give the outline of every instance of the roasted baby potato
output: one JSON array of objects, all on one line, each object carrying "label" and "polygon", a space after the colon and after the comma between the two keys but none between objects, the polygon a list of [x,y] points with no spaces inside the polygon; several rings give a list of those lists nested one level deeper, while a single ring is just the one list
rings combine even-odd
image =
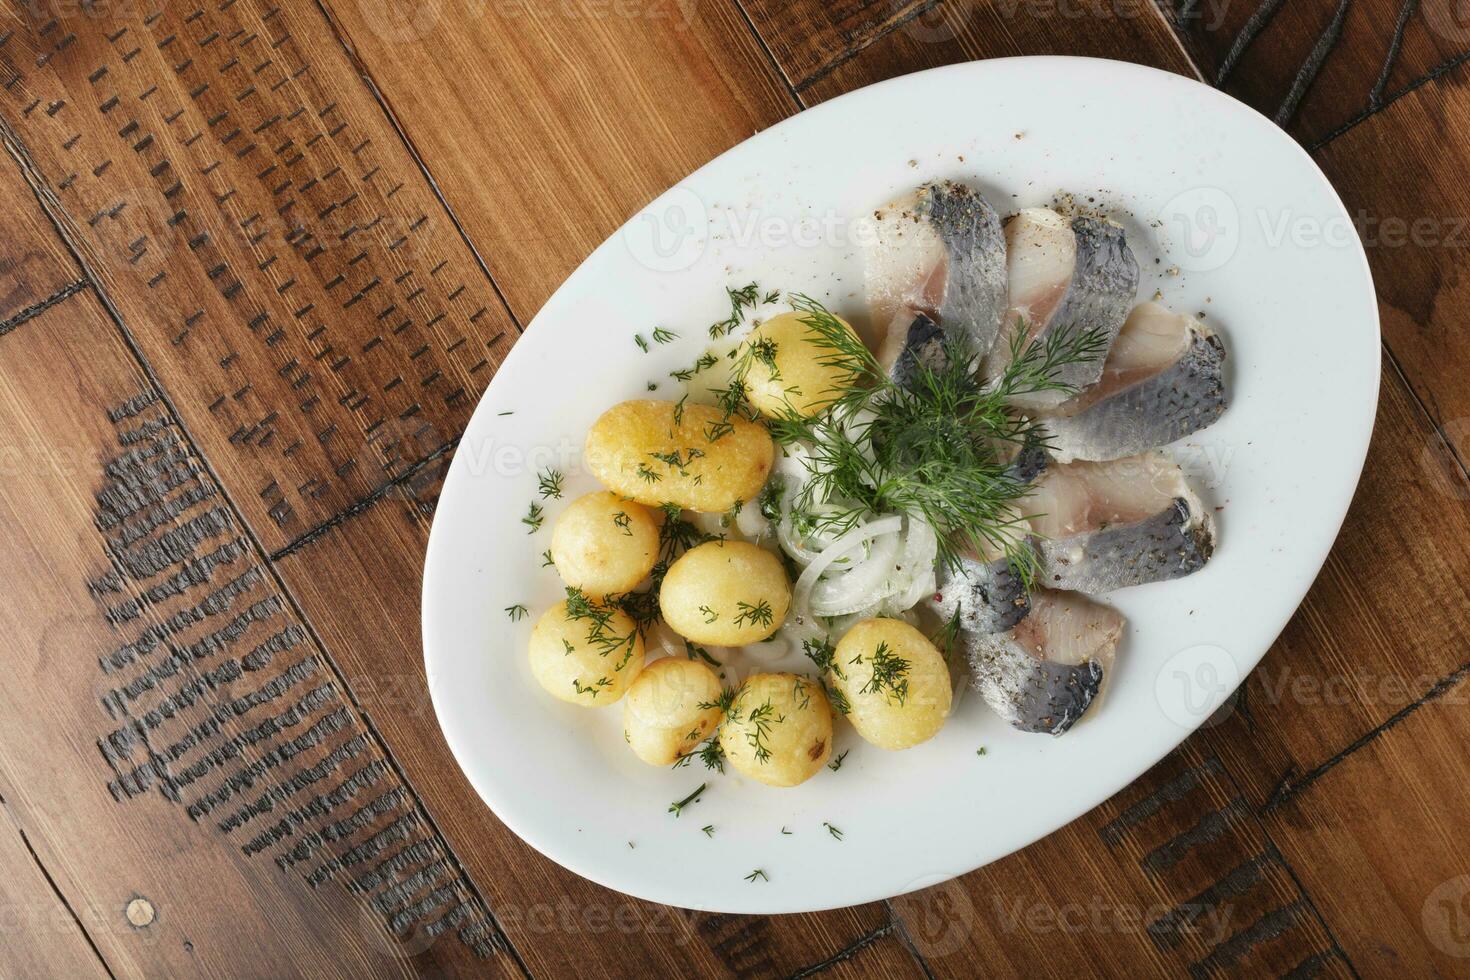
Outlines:
[{"label": "roasted baby potato", "polygon": [[796,786],[818,772],[830,757],[832,741],[832,711],[821,684],[814,679],[791,673],[760,673],[749,677],[736,695],[720,729],[719,743],[729,763],[740,773],[772,786]]},{"label": "roasted baby potato", "polygon": [[757,496],[766,481],[774,459],[774,444],[764,426],[705,405],[681,405],[671,401],[637,400],[618,404],[603,414],[588,432],[585,447],[586,462],[593,475],[608,488],[625,497],[650,506],[668,503],[696,512],[720,513]]},{"label": "roasted baby potato", "polygon": [[529,644],[529,659],[532,673],[547,692],[564,701],[588,707],[598,707],[618,701],[643,669],[645,654],[644,642],[633,619],[623,611],[599,606],[582,598],[573,603],[564,601],[549,609],[536,623]]},{"label": "roasted baby potato", "polygon": [[833,696],[847,711],[847,717],[861,737],[880,748],[895,750],[912,747],[933,737],[942,727],[951,707],[952,689],[949,671],[941,652],[921,631],[899,620],[879,618],[861,621],[852,627],[836,646],[826,680],[841,694]]},{"label": "roasted baby potato", "polygon": [[676,657],[667,657],[651,662],[630,686],[624,701],[624,737],[639,759],[653,766],[667,766],[693,751],[713,734],[724,713],[719,706],[722,686],[714,672],[702,662]]},{"label": "roasted baby potato", "polygon": [[[742,355],[750,358],[746,381],[746,395],[751,404],[768,416],[780,417],[793,413],[811,417],[829,406],[855,379],[850,370],[835,362],[840,352],[835,342],[809,323],[815,314],[789,311],[771,318],[752,331],[746,340]],[[847,342],[859,347],[863,344],[849,324],[834,316],[827,328],[845,331]]]},{"label": "roasted baby potato", "polygon": [[689,550],[672,564],[662,580],[659,601],[664,621],[678,634],[694,642],[724,646],[738,646],[763,640],[783,624],[790,605],[791,589],[784,569],[778,557],[754,544],[732,541],[710,541]]},{"label": "roasted baby potato", "polygon": [[657,559],[659,547],[659,526],[648,508],[606,490],[585,495],[572,502],[555,522],[550,553],[556,569],[566,583],[597,599],[631,590],[649,574]]}]

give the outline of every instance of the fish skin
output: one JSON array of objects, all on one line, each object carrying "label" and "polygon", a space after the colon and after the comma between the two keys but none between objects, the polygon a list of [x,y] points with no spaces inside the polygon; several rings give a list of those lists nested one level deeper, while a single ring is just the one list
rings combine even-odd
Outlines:
[{"label": "fish skin", "polygon": [[1059,735],[1069,730],[1085,713],[1097,697],[1113,661],[1125,621],[1116,610],[1074,597],[1038,590],[1038,604],[1028,615],[1049,615],[1048,605],[1061,601],[1075,611],[1085,602],[1085,636],[1079,631],[1076,617],[1061,617],[1051,625],[1074,632],[1058,638],[1057,644],[1084,643],[1086,655],[1071,664],[1055,657],[1055,644],[1049,650],[1032,650],[1018,638],[1017,628],[992,634],[961,630],[959,638],[971,668],[973,685],[992,709],[1011,726],[1023,732]]},{"label": "fish skin", "polygon": [[1042,342],[1052,335],[1074,336],[1094,330],[1102,340],[1103,353],[1095,358],[1061,365],[1051,374],[1051,380],[1070,389],[1035,392],[1013,397],[1010,402],[1020,408],[1042,410],[1053,407],[1099,381],[1102,375],[1106,354],[1119,334],[1134,301],[1139,281],[1139,266],[1120,226],[1093,217],[1079,216],[1072,219],[1071,227],[1076,239],[1075,271],[1066,293],[1048,324],[1036,334],[1035,341]]},{"label": "fish skin", "polygon": [[962,342],[977,362],[991,351],[999,332],[1007,305],[1008,284],[1006,265],[1006,245],[998,213],[979,192],[963,184],[945,180],[925,185],[920,191],[918,211],[929,220],[944,243],[950,263],[944,295],[936,315],[950,339]]},{"label": "fish skin", "polygon": [[980,634],[999,633],[1013,628],[1030,610],[1030,599],[1019,569],[1007,558],[985,561],[961,555],[955,568],[942,560],[936,568],[936,594],[926,601],[945,623],[957,616],[960,629]]},{"label": "fish skin", "polygon": [[1229,405],[1222,371],[1226,354],[1222,341],[1212,333],[1195,329],[1186,352],[1162,372],[1117,392],[1073,415],[1044,417],[1042,423],[1055,456],[1064,462],[1074,459],[1102,461],[1118,459],[1171,443],[1214,423]]},{"label": "fish skin", "polygon": [[1214,521],[1195,497],[1176,497],[1167,508],[1141,520],[1074,535],[1063,539],[1038,538],[1035,543],[1040,565],[1040,578],[1049,587],[1097,595],[1123,588],[1184,577],[1202,568],[1212,555],[1215,545]]},{"label": "fish skin", "polygon": [[944,334],[938,323],[926,314],[917,313],[909,326],[903,347],[897,359],[889,370],[890,380],[900,387],[913,390],[921,375],[921,368],[925,368],[932,373],[942,372],[949,363],[944,344]]}]

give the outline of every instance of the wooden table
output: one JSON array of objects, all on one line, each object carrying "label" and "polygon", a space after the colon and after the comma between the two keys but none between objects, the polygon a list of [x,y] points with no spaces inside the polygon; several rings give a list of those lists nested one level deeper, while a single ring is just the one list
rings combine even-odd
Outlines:
[{"label": "wooden table", "polygon": [[[1470,340],[1470,18],[1448,0],[797,0],[212,0],[6,1],[0,23],[0,469],[0,796],[0,975],[812,975],[1470,975],[1470,781],[1466,780],[1470,550]],[[439,484],[473,405],[525,323],[580,260],[642,203],[715,154],[804,107],[882,78],[959,60],[1036,53],[1100,54],[1205,77],[1277,119],[1327,171],[1361,226],[1382,301],[1384,372],[1376,435],[1348,523],[1305,604],[1229,709],[1129,789],[1053,836],[988,868],[902,899],[819,914],[761,918],[686,913],[626,898],[574,877],[521,844],[471,792],[441,740],[425,690],[418,632],[419,572]]]}]

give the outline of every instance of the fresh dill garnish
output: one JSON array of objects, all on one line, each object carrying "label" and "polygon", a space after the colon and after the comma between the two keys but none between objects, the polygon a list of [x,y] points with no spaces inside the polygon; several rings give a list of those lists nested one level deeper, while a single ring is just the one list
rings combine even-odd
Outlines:
[{"label": "fresh dill garnish", "polygon": [[817,300],[796,293],[789,297],[825,363],[843,377],[827,410],[811,418],[792,411],[768,422],[774,437],[785,446],[800,442],[808,449],[808,479],[794,498],[793,511],[815,514],[817,502],[828,502],[821,515],[808,518],[833,535],[873,514],[899,513],[924,520],[938,533],[940,558],[953,565],[962,549],[997,550],[1012,558],[1028,585],[1035,577],[1035,554],[1015,532],[1023,520],[1015,504],[1032,491],[1009,465],[1015,451],[1043,443],[1037,423],[1007,407],[1015,396],[1045,391],[1072,391],[1054,378],[1062,366],[1101,358],[1107,343],[1096,331],[1055,331],[1044,338],[1029,340],[1023,323],[1007,333],[1009,362],[999,377],[986,383],[976,377],[975,359],[960,340],[945,338],[945,356],[937,366],[920,362],[907,386],[896,385],[864,344]]},{"label": "fresh dill garnish", "polygon": [[723,774],[724,770],[724,755],[723,748],[714,736],[704,743],[698,753],[701,761],[707,770],[715,770]]},{"label": "fresh dill garnish", "polygon": [[[869,663],[872,674],[859,691],[863,694],[883,694],[886,687],[888,701],[903,706],[908,692],[908,682],[906,676],[910,665],[907,660],[893,654],[885,642],[880,642],[875,649]],[[863,662],[861,652],[849,662],[854,664]]]},{"label": "fresh dill garnish", "polygon": [[566,615],[572,621],[587,624],[586,643],[605,659],[621,653],[621,658],[613,668],[614,672],[622,670],[631,658],[637,645],[638,631],[637,620],[627,634],[618,633],[613,627],[612,620],[616,609],[613,605],[595,602],[579,589],[567,586]]},{"label": "fresh dill garnish", "polygon": [[700,829],[707,837],[713,837],[715,830],[714,825],[707,825]]},{"label": "fresh dill garnish", "polygon": [[748,620],[749,624],[764,627],[772,625],[774,619],[773,610],[768,600],[762,599],[754,605],[741,601],[737,602],[737,606],[740,611],[735,620],[736,626],[743,625]]},{"label": "fresh dill garnish", "polygon": [[646,390],[650,392],[655,392],[658,388],[658,382],[649,381],[646,386]]},{"label": "fresh dill garnish", "polygon": [[793,832],[788,829],[784,826],[780,830],[781,835],[792,835]]},{"label": "fresh dill garnish", "polygon": [[521,522],[528,527],[528,534],[534,533],[539,530],[544,522],[544,514],[543,509],[540,504],[533,501],[529,506],[527,514],[521,518]]},{"label": "fresh dill garnish", "polygon": [[734,432],[734,423],[723,419],[707,423],[704,430],[704,434],[707,441],[712,443]]},{"label": "fresh dill garnish", "polygon": [[710,654],[707,649],[697,645],[686,639],[684,642],[687,660],[701,660],[714,667],[722,667],[723,665]]},{"label": "fresh dill garnish", "polygon": [[676,380],[688,383],[694,376],[707,369],[714,366],[718,361],[717,357],[709,352],[698,357],[691,367],[670,372],[670,376]]},{"label": "fresh dill garnish", "polygon": [[727,318],[711,325],[709,329],[710,339],[716,339],[732,331],[740,325],[747,310],[756,306],[760,298],[759,287],[754,281],[738,289],[726,287],[727,296],[731,304],[731,312]]},{"label": "fresh dill garnish", "polygon": [[743,879],[750,882],[753,882],[757,880],[770,881],[765,871],[761,869],[755,869]]},{"label": "fresh dill garnish", "polygon": [[646,463],[640,463],[636,471],[637,475],[647,483],[661,482],[662,476],[650,469]]},{"label": "fresh dill garnish", "polygon": [[522,604],[516,604],[505,608],[505,611],[513,623],[519,621],[525,618],[528,614],[528,610],[526,606]]},{"label": "fresh dill garnish", "polygon": [[507,411],[502,411],[497,413],[498,416],[509,416],[514,414],[514,410],[509,410]]},{"label": "fresh dill garnish", "polygon": [[676,817],[680,816],[684,808],[694,803],[707,788],[708,783],[703,783],[687,796],[681,800],[673,803],[669,807],[668,812],[673,813]]},{"label": "fresh dill garnish", "polygon": [[766,304],[776,303],[780,297],[780,290],[772,290],[767,292],[763,298],[762,302]]},{"label": "fresh dill garnish", "polygon": [[663,327],[657,327],[652,333],[652,339],[659,344],[667,344],[678,338],[678,334]]},{"label": "fresh dill garnish", "polygon": [[635,342],[640,349],[646,354],[649,350],[649,346],[646,340],[639,334],[635,333],[634,338]]},{"label": "fresh dill garnish", "polygon": [[574,678],[572,683],[575,693],[580,694],[589,694],[595,698],[600,692],[603,689],[611,685],[611,680],[604,676],[593,684],[589,686],[582,685],[579,680]]},{"label": "fresh dill garnish", "polygon": [[824,821],[822,825],[826,828],[832,837],[839,841],[843,840],[843,832],[828,822]]},{"label": "fresh dill garnish", "polygon": [[809,639],[803,640],[803,651],[813,662],[821,673],[832,673],[841,678],[847,678],[841,666],[835,659],[835,649],[829,638],[824,636],[819,639]]},{"label": "fresh dill garnish", "polygon": [[704,624],[711,624],[717,621],[719,617],[719,613],[708,605],[700,605],[697,610],[704,616]]},{"label": "fresh dill garnish", "polygon": [[563,494],[563,483],[564,477],[562,472],[553,468],[549,468],[538,475],[538,492],[543,499],[560,499]]},{"label": "fresh dill garnish", "polygon": [[698,702],[697,707],[701,710],[707,710],[711,708],[717,708],[724,713],[731,713],[736,693],[733,689],[725,686],[716,702]]},{"label": "fresh dill garnish", "polygon": [[828,764],[828,768],[834,772],[840,770],[844,761],[850,750],[845,750],[832,761]]},{"label": "fresh dill garnish", "polygon": [[976,750],[976,756],[983,756],[987,755],[987,747],[982,746]]},{"label": "fresh dill garnish", "polygon": [[554,567],[554,560],[552,556],[551,549],[546,549],[542,554],[542,563],[541,567]]},{"label": "fresh dill garnish", "polygon": [[632,536],[630,515],[623,511],[619,511],[612,516],[613,523],[627,536]]},{"label": "fresh dill garnish", "polygon": [[[763,764],[769,761],[771,755],[768,740],[772,724],[779,723],[782,719],[775,717],[775,709],[768,698],[763,704],[751,710],[746,719],[751,728],[746,734],[747,743],[753,748],[756,761]],[[732,709],[731,717],[738,721],[738,709]]]}]

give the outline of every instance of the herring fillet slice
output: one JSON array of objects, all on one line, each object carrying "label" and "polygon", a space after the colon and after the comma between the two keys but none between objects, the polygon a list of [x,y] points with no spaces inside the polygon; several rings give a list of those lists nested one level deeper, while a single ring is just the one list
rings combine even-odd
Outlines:
[{"label": "herring fillet slice", "polygon": [[1099,383],[1042,414],[1050,446],[1057,459],[1112,460],[1171,443],[1215,422],[1228,406],[1223,375],[1225,348],[1219,338],[1199,321],[1149,301],[1133,309],[1108,356]]},{"label": "herring fillet slice", "polygon": [[[1112,346],[1133,303],[1139,280],[1139,267],[1121,226],[1083,215],[1069,219],[1047,208],[1029,208],[1016,213],[1005,225],[1009,306],[999,341],[984,368],[987,380],[996,381],[1010,364],[1010,346],[1016,330],[1024,326],[1023,343],[1046,342],[1052,338],[1072,338],[1093,331],[1101,338],[1104,352]],[[1061,365],[1051,375],[1052,380],[1077,393],[1096,383],[1103,374],[1103,356]],[[1033,411],[1051,408],[1070,397],[1068,390],[1049,390],[1019,394],[1010,399],[1016,407]]]},{"label": "herring fillet slice", "polygon": [[962,183],[947,180],[923,184],[912,193],[876,210],[865,224],[865,278],[873,335],[865,339],[877,349],[880,363],[891,371],[908,345],[909,337],[920,313],[939,326],[947,338],[963,340],[977,359],[989,352],[999,332],[1006,305],[1006,272],[1005,241],[998,214],[980,193]]},{"label": "herring fillet slice", "polygon": [[1039,589],[1032,594],[1030,612],[1006,632],[990,634],[966,631],[960,635],[970,662],[974,686],[993,710],[1012,726],[1022,731],[1059,735],[1069,730],[1095,700],[1112,665],[1126,619],[1117,611],[1076,594]]},{"label": "herring fillet slice", "polygon": [[1024,503],[1036,540],[1040,582],[1048,587],[1094,594],[1186,576],[1203,567],[1213,553],[1215,542],[1214,520],[1187,482],[1180,467],[1160,450],[1112,461],[1057,464],[1047,468]]}]

